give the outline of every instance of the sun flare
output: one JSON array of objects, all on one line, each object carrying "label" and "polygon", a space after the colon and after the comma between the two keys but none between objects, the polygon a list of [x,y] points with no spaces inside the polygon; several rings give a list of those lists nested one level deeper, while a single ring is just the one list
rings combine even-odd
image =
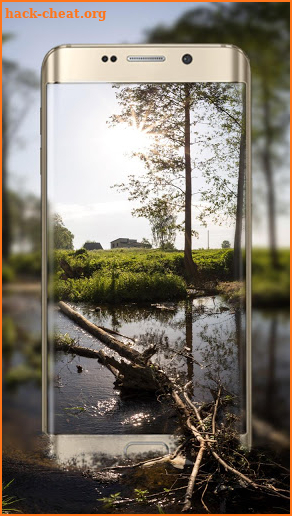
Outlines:
[{"label": "sun flare", "polygon": [[137,152],[145,150],[150,146],[151,142],[151,138],[148,132],[139,129],[135,127],[117,127],[115,130],[115,147],[120,149],[125,153],[133,152]]},{"label": "sun flare", "polygon": [[120,147],[126,152],[136,152],[142,151],[146,149],[150,146],[153,141],[154,131],[153,133],[154,126],[147,123],[147,117],[145,117],[145,120],[139,121],[134,111],[132,110],[130,125],[126,126],[123,123],[115,128],[115,135]]}]

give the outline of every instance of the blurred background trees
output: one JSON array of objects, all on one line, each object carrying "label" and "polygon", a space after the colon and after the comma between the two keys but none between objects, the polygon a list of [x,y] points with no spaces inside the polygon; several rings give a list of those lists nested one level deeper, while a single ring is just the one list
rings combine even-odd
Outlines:
[{"label": "blurred background trees", "polygon": [[[24,195],[20,192],[9,188],[9,176],[12,172],[9,168],[9,158],[16,146],[21,144],[19,137],[19,130],[31,106],[32,101],[36,99],[36,93],[39,87],[39,80],[36,74],[31,70],[25,69],[15,62],[4,58],[2,62],[3,77],[2,80],[2,147],[2,206],[3,228],[2,238],[3,254],[4,259],[8,258],[13,244],[17,244],[18,250],[22,243],[31,241],[31,248],[34,249],[36,244],[36,240],[40,238],[40,200],[31,195]],[[13,36],[5,33],[2,37],[3,44],[7,44]]]}]

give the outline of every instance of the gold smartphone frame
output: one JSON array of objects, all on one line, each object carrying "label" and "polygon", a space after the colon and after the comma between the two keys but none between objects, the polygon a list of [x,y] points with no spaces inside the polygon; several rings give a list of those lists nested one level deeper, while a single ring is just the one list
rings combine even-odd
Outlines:
[{"label": "gold smartphone frame", "polygon": [[[248,449],[252,445],[252,376],[251,353],[251,84],[249,60],[242,50],[235,46],[229,45],[202,44],[128,45],[81,45],[69,44],[56,47],[47,53],[42,64],[41,83],[41,182],[42,208],[42,429],[46,434],[48,427],[48,366],[47,333],[47,250],[47,129],[47,84],[62,83],[166,83],[203,82],[239,82],[245,84],[246,98],[246,207],[245,230],[246,274],[246,433],[241,436],[241,441]],[[164,61],[127,61],[128,56],[164,56]],[[117,62],[102,63],[101,56],[109,53],[117,56]],[[185,65],[182,61],[183,54],[191,54],[193,58],[192,66]]]}]

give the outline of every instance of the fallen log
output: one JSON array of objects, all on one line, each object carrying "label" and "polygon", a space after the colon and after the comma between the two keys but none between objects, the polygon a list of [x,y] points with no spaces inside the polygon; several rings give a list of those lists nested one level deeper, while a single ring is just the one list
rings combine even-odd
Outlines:
[{"label": "fallen log", "polygon": [[150,358],[155,354],[157,350],[156,346],[151,346],[141,353],[120,341],[104,330],[88,320],[82,315],[65,303],[60,300],[59,305],[60,310],[81,327],[97,338],[102,342],[110,349],[114,351],[121,357],[125,358],[127,362],[123,360],[117,360],[113,357],[106,354],[102,351],[95,350],[72,344],[65,341],[55,343],[57,349],[61,350],[89,358],[96,358],[112,372],[116,378],[116,386],[121,389],[138,393],[142,391],[153,393],[159,391],[163,388],[167,387],[168,380],[165,374],[155,365],[150,363]]},{"label": "fallen log", "polygon": [[111,349],[116,352],[122,357],[135,362],[140,363],[144,363],[145,361],[142,354],[117,339],[98,326],[88,320],[82,315],[76,311],[63,301],[59,301],[58,305],[61,311],[72,320],[89,333],[97,338]]},{"label": "fallen log", "polygon": [[109,369],[116,378],[116,387],[123,390],[132,391],[136,393],[143,392],[157,392],[161,387],[161,378],[157,377],[154,369],[147,365],[142,365],[115,359],[113,356],[109,356],[101,350],[97,350],[65,342],[60,342],[59,340],[54,342],[56,350],[61,351],[75,355],[96,359]]}]

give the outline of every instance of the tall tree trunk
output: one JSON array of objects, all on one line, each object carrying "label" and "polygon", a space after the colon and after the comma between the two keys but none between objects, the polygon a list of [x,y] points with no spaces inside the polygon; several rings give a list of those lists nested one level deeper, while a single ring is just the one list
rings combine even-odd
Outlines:
[{"label": "tall tree trunk", "polygon": [[266,79],[263,82],[263,100],[264,122],[264,147],[262,155],[263,165],[263,169],[266,179],[267,186],[268,214],[268,218],[269,240],[272,266],[277,268],[279,264],[276,241],[276,220],[275,197],[275,192],[273,176],[272,157],[272,148],[273,138],[271,124],[270,98],[269,89]]},{"label": "tall tree trunk", "polygon": [[185,92],[185,126],[184,130],[185,134],[185,237],[184,256],[184,260],[187,282],[196,282],[197,278],[197,268],[193,261],[192,254],[192,180],[191,175],[192,171],[190,145],[190,85],[186,83],[184,86]]},{"label": "tall tree trunk", "polygon": [[234,245],[234,262],[233,266],[234,272],[234,279],[239,280],[243,278],[243,265],[241,244],[244,207],[244,187],[245,179],[246,157],[246,117],[245,113],[246,99],[245,95],[246,95],[245,89],[242,90],[242,103],[243,109],[241,129],[241,133],[239,155],[239,164],[238,177],[237,196],[236,219]]},{"label": "tall tree trunk", "polygon": [[3,259],[5,260],[9,257],[11,240],[11,229],[9,208],[8,191],[7,180],[8,172],[7,167],[8,169],[8,142],[7,135],[8,129],[7,110],[5,100],[3,97],[2,125],[2,228],[2,251]]}]

